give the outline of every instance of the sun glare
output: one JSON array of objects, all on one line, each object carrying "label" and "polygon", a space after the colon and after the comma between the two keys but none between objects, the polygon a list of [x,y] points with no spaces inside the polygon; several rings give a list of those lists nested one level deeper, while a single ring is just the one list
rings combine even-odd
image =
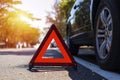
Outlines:
[{"label": "sun glare", "polygon": [[45,28],[43,27],[47,27],[50,26],[45,23],[46,22],[46,18],[45,18],[47,14],[46,12],[48,11],[52,11],[52,7],[55,1],[56,0],[21,0],[22,2],[22,4],[17,6],[16,7],[26,11],[33,14],[34,17],[39,18],[42,20],[34,21],[29,21],[31,20],[27,17],[23,15],[19,16],[21,20],[28,22],[31,24],[33,24],[35,26],[40,28],[41,29]]},{"label": "sun glare", "polygon": [[32,22],[31,21],[29,18],[24,15],[19,15],[19,19],[28,23]]}]

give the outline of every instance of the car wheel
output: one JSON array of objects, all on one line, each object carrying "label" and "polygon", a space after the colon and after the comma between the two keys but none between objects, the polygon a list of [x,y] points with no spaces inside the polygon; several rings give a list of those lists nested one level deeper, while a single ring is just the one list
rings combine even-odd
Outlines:
[{"label": "car wheel", "polygon": [[67,42],[66,40],[68,48],[71,54],[75,56],[77,56],[77,54],[79,50],[79,45],[77,45],[73,44],[71,40],[70,39],[70,31],[71,30],[67,29],[67,40],[66,38]]},{"label": "car wheel", "polygon": [[120,52],[119,47],[120,41],[119,37],[120,33],[120,25],[119,20],[120,22],[120,16],[115,4],[114,0],[102,0],[98,8],[97,14],[95,20],[95,25],[94,25],[96,29],[95,30],[95,38],[96,46],[95,44],[97,56],[98,65],[99,64],[101,68],[109,70],[119,69],[118,68],[120,65],[120,54],[119,54]]}]

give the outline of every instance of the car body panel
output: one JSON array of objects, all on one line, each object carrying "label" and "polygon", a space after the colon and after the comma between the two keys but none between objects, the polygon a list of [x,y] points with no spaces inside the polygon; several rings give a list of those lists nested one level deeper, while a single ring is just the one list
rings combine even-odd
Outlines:
[{"label": "car body panel", "polygon": [[[90,42],[93,41],[92,37],[93,31],[92,27],[91,24],[92,26],[90,19],[91,21],[90,13],[90,9],[91,11],[90,6],[91,5],[93,0],[76,0],[76,1],[72,8],[70,13],[70,17],[68,18],[67,25],[69,26],[67,26],[70,30],[70,38],[72,39],[73,43],[78,44],[85,44],[84,40],[85,41],[86,41],[87,44],[89,44],[88,42],[92,43]],[[90,41],[87,40],[92,40]]]}]

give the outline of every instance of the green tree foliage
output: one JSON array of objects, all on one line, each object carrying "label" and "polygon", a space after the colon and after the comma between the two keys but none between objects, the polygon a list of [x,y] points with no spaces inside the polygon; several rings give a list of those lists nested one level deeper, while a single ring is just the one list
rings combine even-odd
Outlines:
[{"label": "green tree foliage", "polygon": [[59,3],[59,7],[60,15],[61,13],[66,20],[69,16],[69,14],[73,5],[75,1],[76,0],[61,0],[60,5]]},{"label": "green tree foliage", "polygon": [[[59,2],[56,1],[56,2],[53,7],[53,10],[55,11],[49,12],[48,11],[48,16],[46,16],[47,22],[48,23],[54,24],[53,23],[57,26],[57,27],[62,36],[65,37],[66,33],[66,21],[69,15],[71,9],[75,1],[76,0],[62,0]],[[53,17],[54,14],[54,19]]]}]

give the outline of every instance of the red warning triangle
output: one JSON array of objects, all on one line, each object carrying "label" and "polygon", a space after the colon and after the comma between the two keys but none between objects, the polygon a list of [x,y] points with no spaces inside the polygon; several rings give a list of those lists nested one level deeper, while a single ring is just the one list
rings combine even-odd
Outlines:
[{"label": "red warning triangle", "polygon": [[[30,68],[34,66],[76,66],[74,59],[70,53],[66,45],[59,32],[55,26],[54,24],[53,24],[46,35],[38,49],[33,57],[30,62],[29,65]],[[58,47],[60,50],[63,57],[64,58],[43,58],[44,55],[48,47],[52,40],[53,39],[54,39],[56,43],[58,46]]]}]

